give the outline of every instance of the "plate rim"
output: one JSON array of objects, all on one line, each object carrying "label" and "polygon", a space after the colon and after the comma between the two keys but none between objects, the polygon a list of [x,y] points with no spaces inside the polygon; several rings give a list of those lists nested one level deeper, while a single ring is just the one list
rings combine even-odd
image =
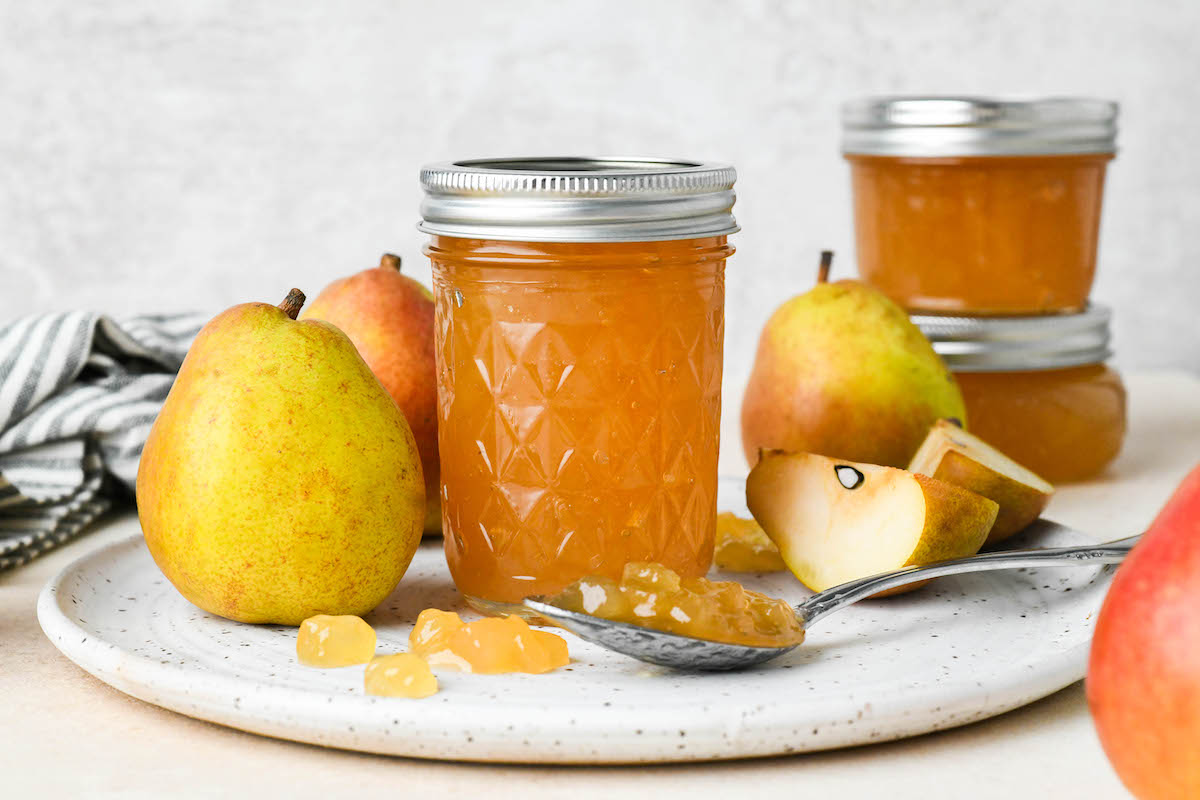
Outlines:
[{"label": "plate rim", "polygon": [[[393,737],[389,742],[400,747],[377,747],[354,741],[337,732],[328,739],[298,729],[290,734],[286,725],[255,715],[258,706],[284,706],[286,697],[297,689],[261,682],[255,696],[267,701],[237,706],[221,715],[210,708],[223,705],[244,686],[244,679],[218,674],[206,676],[201,689],[184,690],[177,685],[193,677],[180,664],[159,662],[98,637],[77,622],[61,607],[59,590],[77,573],[82,573],[97,559],[134,557],[146,547],[140,531],[81,554],[48,580],[38,594],[37,615],[41,629],[54,646],[77,666],[113,688],[145,702],[190,717],[273,738],[368,753],[448,761],[520,764],[634,764],[720,761],[786,755],[892,741],[956,727],[1003,714],[1057,692],[1084,677],[1091,637],[1063,651],[1053,663],[1020,680],[989,685],[984,702],[976,686],[939,687],[937,712],[941,718],[932,722],[902,708],[914,703],[897,703],[897,696],[855,702],[861,711],[868,708],[872,715],[862,720],[890,730],[864,738],[847,725],[843,738],[814,745],[783,739],[774,746],[751,747],[720,753],[688,751],[672,754],[639,754],[627,746],[616,746],[609,755],[594,753],[591,758],[544,749],[499,748],[480,737],[465,749],[460,741],[452,754],[404,746],[406,736]],[[582,726],[561,725],[561,714],[539,711],[543,736],[580,734]],[[811,707],[849,707],[844,694],[811,698]],[[609,725],[623,717],[622,710],[603,711],[583,702],[576,707],[606,718]],[[374,705],[376,700],[364,695],[342,697],[362,709]],[[654,709],[655,717],[669,718],[670,707]],[[649,733],[657,718],[641,723]],[[551,733],[545,734],[546,724],[557,723]],[[483,705],[466,708],[487,713]],[[211,710],[203,711],[197,703],[207,703]],[[641,743],[650,746],[654,738],[649,736]],[[662,725],[677,731],[678,724]]]}]

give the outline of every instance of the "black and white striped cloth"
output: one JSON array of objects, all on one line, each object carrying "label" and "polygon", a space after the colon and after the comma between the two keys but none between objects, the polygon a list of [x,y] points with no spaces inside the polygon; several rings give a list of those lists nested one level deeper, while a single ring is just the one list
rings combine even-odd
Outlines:
[{"label": "black and white striped cloth", "polygon": [[0,326],[0,570],[16,567],[75,536],[119,498],[131,496],[143,443],[191,342],[206,318],[197,314],[139,316],[117,321],[96,313],[70,312],[25,317]]}]

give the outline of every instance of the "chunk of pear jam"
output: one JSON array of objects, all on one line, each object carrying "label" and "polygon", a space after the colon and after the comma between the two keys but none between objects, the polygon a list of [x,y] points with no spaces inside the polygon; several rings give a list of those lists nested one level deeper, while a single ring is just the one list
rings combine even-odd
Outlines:
[{"label": "chunk of pear jam", "polygon": [[364,678],[364,688],[367,694],[390,697],[423,698],[435,694],[438,690],[438,682],[427,662],[419,656],[410,652],[374,657],[367,665]]},{"label": "chunk of pear jam", "polygon": [[717,567],[730,571],[761,573],[782,571],[787,569],[777,547],[754,520],[741,518],[730,512],[722,512],[717,514],[714,561]]},{"label": "chunk of pear jam", "polygon": [[704,578],[683,578],[662,564],[635,562],[626,565],[620,582],[601,576],[586,577],[575,582],[550,599],[550,603],[566,610],[585,613],[602,618],[718,642],[756,646],[777,647],[799,644],[804,638],[804,629],[787,602],[745,589],[740,583],[710,581]]},{"label": "chunk of pear jam", "polygon": [[303,621],[299,627],[296,645],[296,650],[299,661],[308,666],[327,668],[341,667],[367,663],[373,658],[376,645],[376,634],[372,627],[359,617],[351,615],[332,616],[328,615],[316,615]]},{"label": "chunk of pear jam", "polygon": [[464,623],[457,613],[427,609],[422,611],[410,636],[410,651],[425,658],[431,666],[452,668],[460,671],[487,674],[510,673],[544,673],[568,664],[569,658],[566,641],[553,633],[535,630],[519,617],[487,618]]}]

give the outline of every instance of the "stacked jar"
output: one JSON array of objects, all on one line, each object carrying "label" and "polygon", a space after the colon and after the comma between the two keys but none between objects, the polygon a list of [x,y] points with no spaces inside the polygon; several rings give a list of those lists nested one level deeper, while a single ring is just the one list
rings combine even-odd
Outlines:
[{"label": "stacked jar", "polygon": [[1008,101],[982,98],[884,97],[850,102],[843,107],[843,152],[851,167],[858,264],[861,276],[907,309],[957,376],[966,402],[969,429],[1052,482],[1076,481],[1096,476],[1117,456],[1125,428],[1125,392],[1119,376],[1108,367],[1110,310],[1088,302],[1095,272],[1105,170],[1115,153],[1117,105],[1087,98]]}]

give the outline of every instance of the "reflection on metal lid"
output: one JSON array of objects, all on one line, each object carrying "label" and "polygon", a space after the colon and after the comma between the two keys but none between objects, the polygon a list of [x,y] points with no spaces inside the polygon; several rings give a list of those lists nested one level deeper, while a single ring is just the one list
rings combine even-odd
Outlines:
[{"label": "reflection on metal lid", "polygon": [[624,242],[698,238],[731,234],[739,229],[733,216],[735,169],[725,164],[643,158],[534,157],[459,161],[430,165],[421,170],[420,179],[424,192],[419,229],[430,234],[460,238],[558,242]]},{"label": "reflection on metal lid", "polygon": [[843,153],[850,154],[923,157],[989,155],[1044,155],[1085,153],[1111,153],[1115,151],[1118,109],[1116,102],[1087,98],[1054,98],[1019,100],[973,97],[917,97],[896,96],[866,98],[848,102],[842,107]]}]

